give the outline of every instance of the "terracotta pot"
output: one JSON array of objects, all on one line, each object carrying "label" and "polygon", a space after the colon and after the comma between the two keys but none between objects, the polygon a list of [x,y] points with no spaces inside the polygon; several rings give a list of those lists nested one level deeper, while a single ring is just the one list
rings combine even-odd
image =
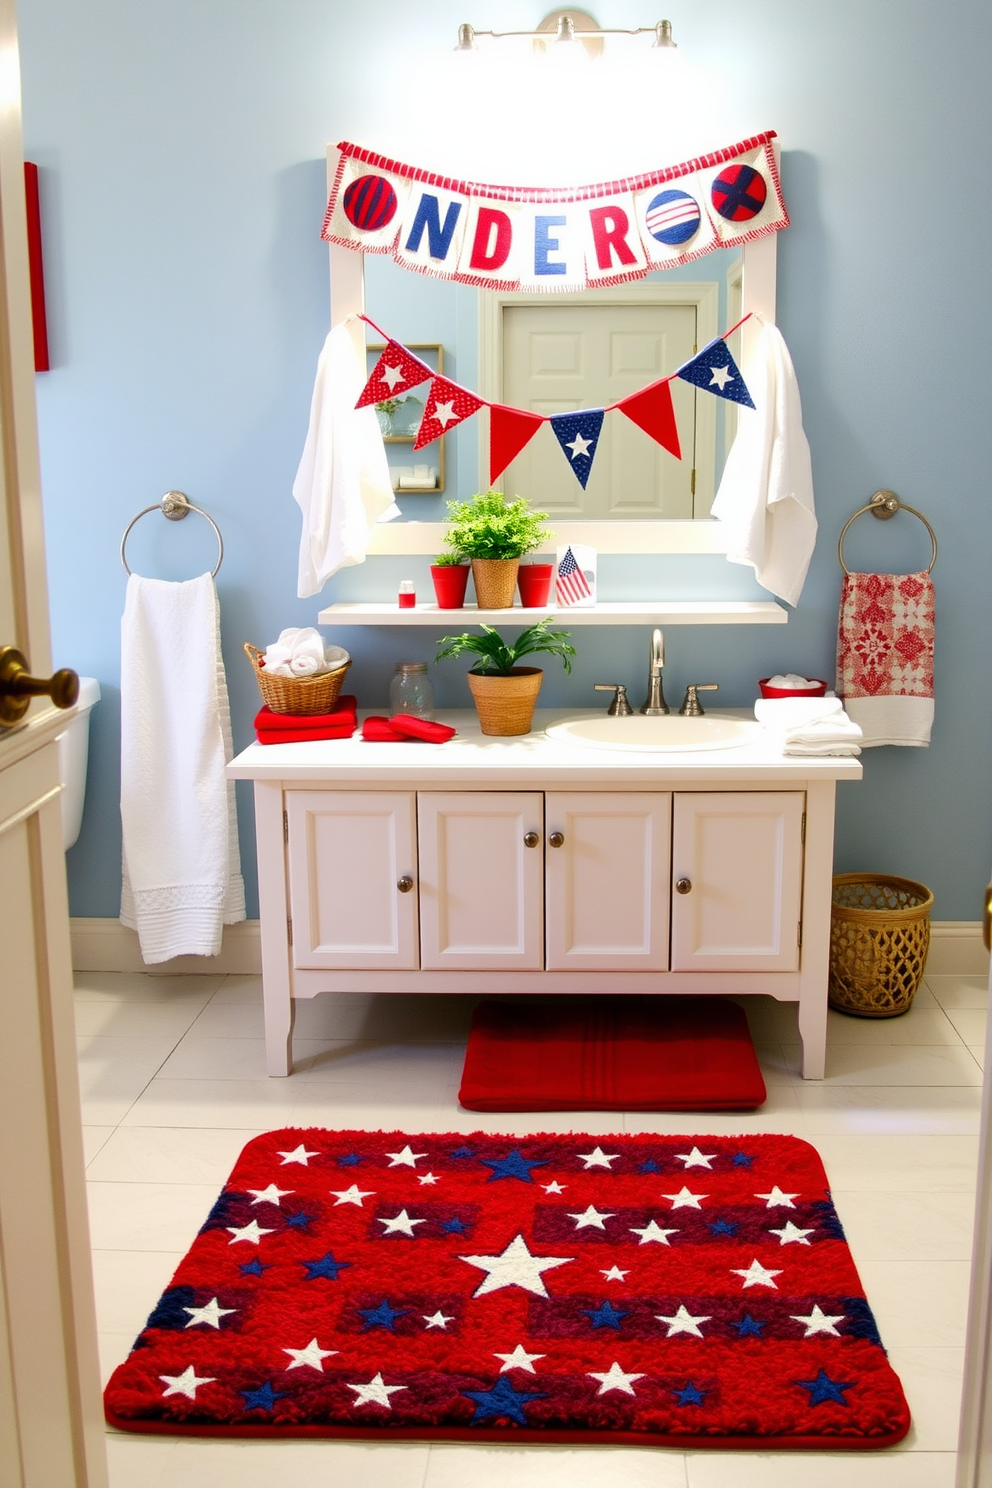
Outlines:
[{"label": "terracotta pot", "polygon": [[532,667],[515,667],[510,675],[486,674],[469,671],[468,680],[479,719],[482,733],[489,736],[513,736],[526,734],[530,731],[537,698],[543,678],[543,670]]},{"label": "terracotta pot", "polygon": [[545,608],[548,604],[554,565],[550,563],[521,564],[518,572],[517,581],[522,606],[526,608]]},{"label": "terracotta pot", "polygon": [[471,564],[477,602],[480,609],[506,609],[512,608],[519,566],[519,558],[486,560],[472,558]]},{"label": "terracotta pot", "polygon": [[463,608],[469,573],[468,565],[459,565],[431,565],[431,572],[438,608],[443,609]]}]

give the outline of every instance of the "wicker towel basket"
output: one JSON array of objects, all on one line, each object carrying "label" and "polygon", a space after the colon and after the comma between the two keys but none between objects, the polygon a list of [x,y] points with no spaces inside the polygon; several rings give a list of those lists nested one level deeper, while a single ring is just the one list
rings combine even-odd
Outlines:
[{"label": "wicker towel basket", "polygon": [[269,675],[261,664],[262,653],[250,643],[244,643],[244,649],[252,664],[263,701],[272,712],[287,715],[313,715],[329,713],[333,710],[339,698],[346,673],[351,664],[350,660],[336,670],[311,677],[289,678]]},{"label": "wicker towel basket", "polygon": [[924,971],[930,937],[929,913],[933,903],[933,893],[919,882],[888,875],[842,874],[833,878],[830,958],[829,1001],[834,1009],[857,1016],[877,1018],[897,1016],[908,1011]]}]

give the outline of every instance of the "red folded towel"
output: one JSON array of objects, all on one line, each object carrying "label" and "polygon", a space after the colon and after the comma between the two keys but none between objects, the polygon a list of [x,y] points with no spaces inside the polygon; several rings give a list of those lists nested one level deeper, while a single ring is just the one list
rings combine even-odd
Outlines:
[{"label": "red folded towel", "polygon": [[364,720],[362,727],[362,736],[365,740],[375,742],[411,742],[410,737],[395,730],[384,716],[370,716]]},{"label": "red folded towel", "polygon": [[284,714],[275,712],[266,705],[261,708],[253,721],[257,734],[286,730],[321,737],[330,736],[325,733],[326,728],[341,728],[350,721],[352,732],[357,724],[357,698],[353,695],[343,695],[330,713],[311,715]]},{"label": "red folded towel", "polygon": [[401,713],[393,716],[388,720],[390,727],[401,735],[425,742],[442,743],[453,737],[457,731],[453,727],[432,721]]}]

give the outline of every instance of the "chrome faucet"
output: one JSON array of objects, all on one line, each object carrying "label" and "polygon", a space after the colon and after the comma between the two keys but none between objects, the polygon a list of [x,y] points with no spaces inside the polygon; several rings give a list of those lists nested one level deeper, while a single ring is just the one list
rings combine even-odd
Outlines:
[{"label": "chrome faucet", "polygon": [[652,634],[650,653],[648,696],[646,701],[640,710],[641,714],[649,716],[668,715],[670,709],[664,697],[662,679],[662,673],[664,665],[664,642],[661,630],[656,628]]}]

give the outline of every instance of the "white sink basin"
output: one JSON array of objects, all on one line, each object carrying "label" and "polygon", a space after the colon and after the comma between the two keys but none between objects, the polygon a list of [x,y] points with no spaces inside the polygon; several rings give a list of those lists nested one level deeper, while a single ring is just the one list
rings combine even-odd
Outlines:
[{"label": "white sink basin", "polygon": [[626,717],[597,716],[568,719],[549,726],[546,731],[549,737],[599,749],[641,752],[692,752],[739,747],[753,742],[761,727],[754,721],[710,714],[699,717],[684,717],[675,713],[663,716],[647,716],[636,714]]}]

